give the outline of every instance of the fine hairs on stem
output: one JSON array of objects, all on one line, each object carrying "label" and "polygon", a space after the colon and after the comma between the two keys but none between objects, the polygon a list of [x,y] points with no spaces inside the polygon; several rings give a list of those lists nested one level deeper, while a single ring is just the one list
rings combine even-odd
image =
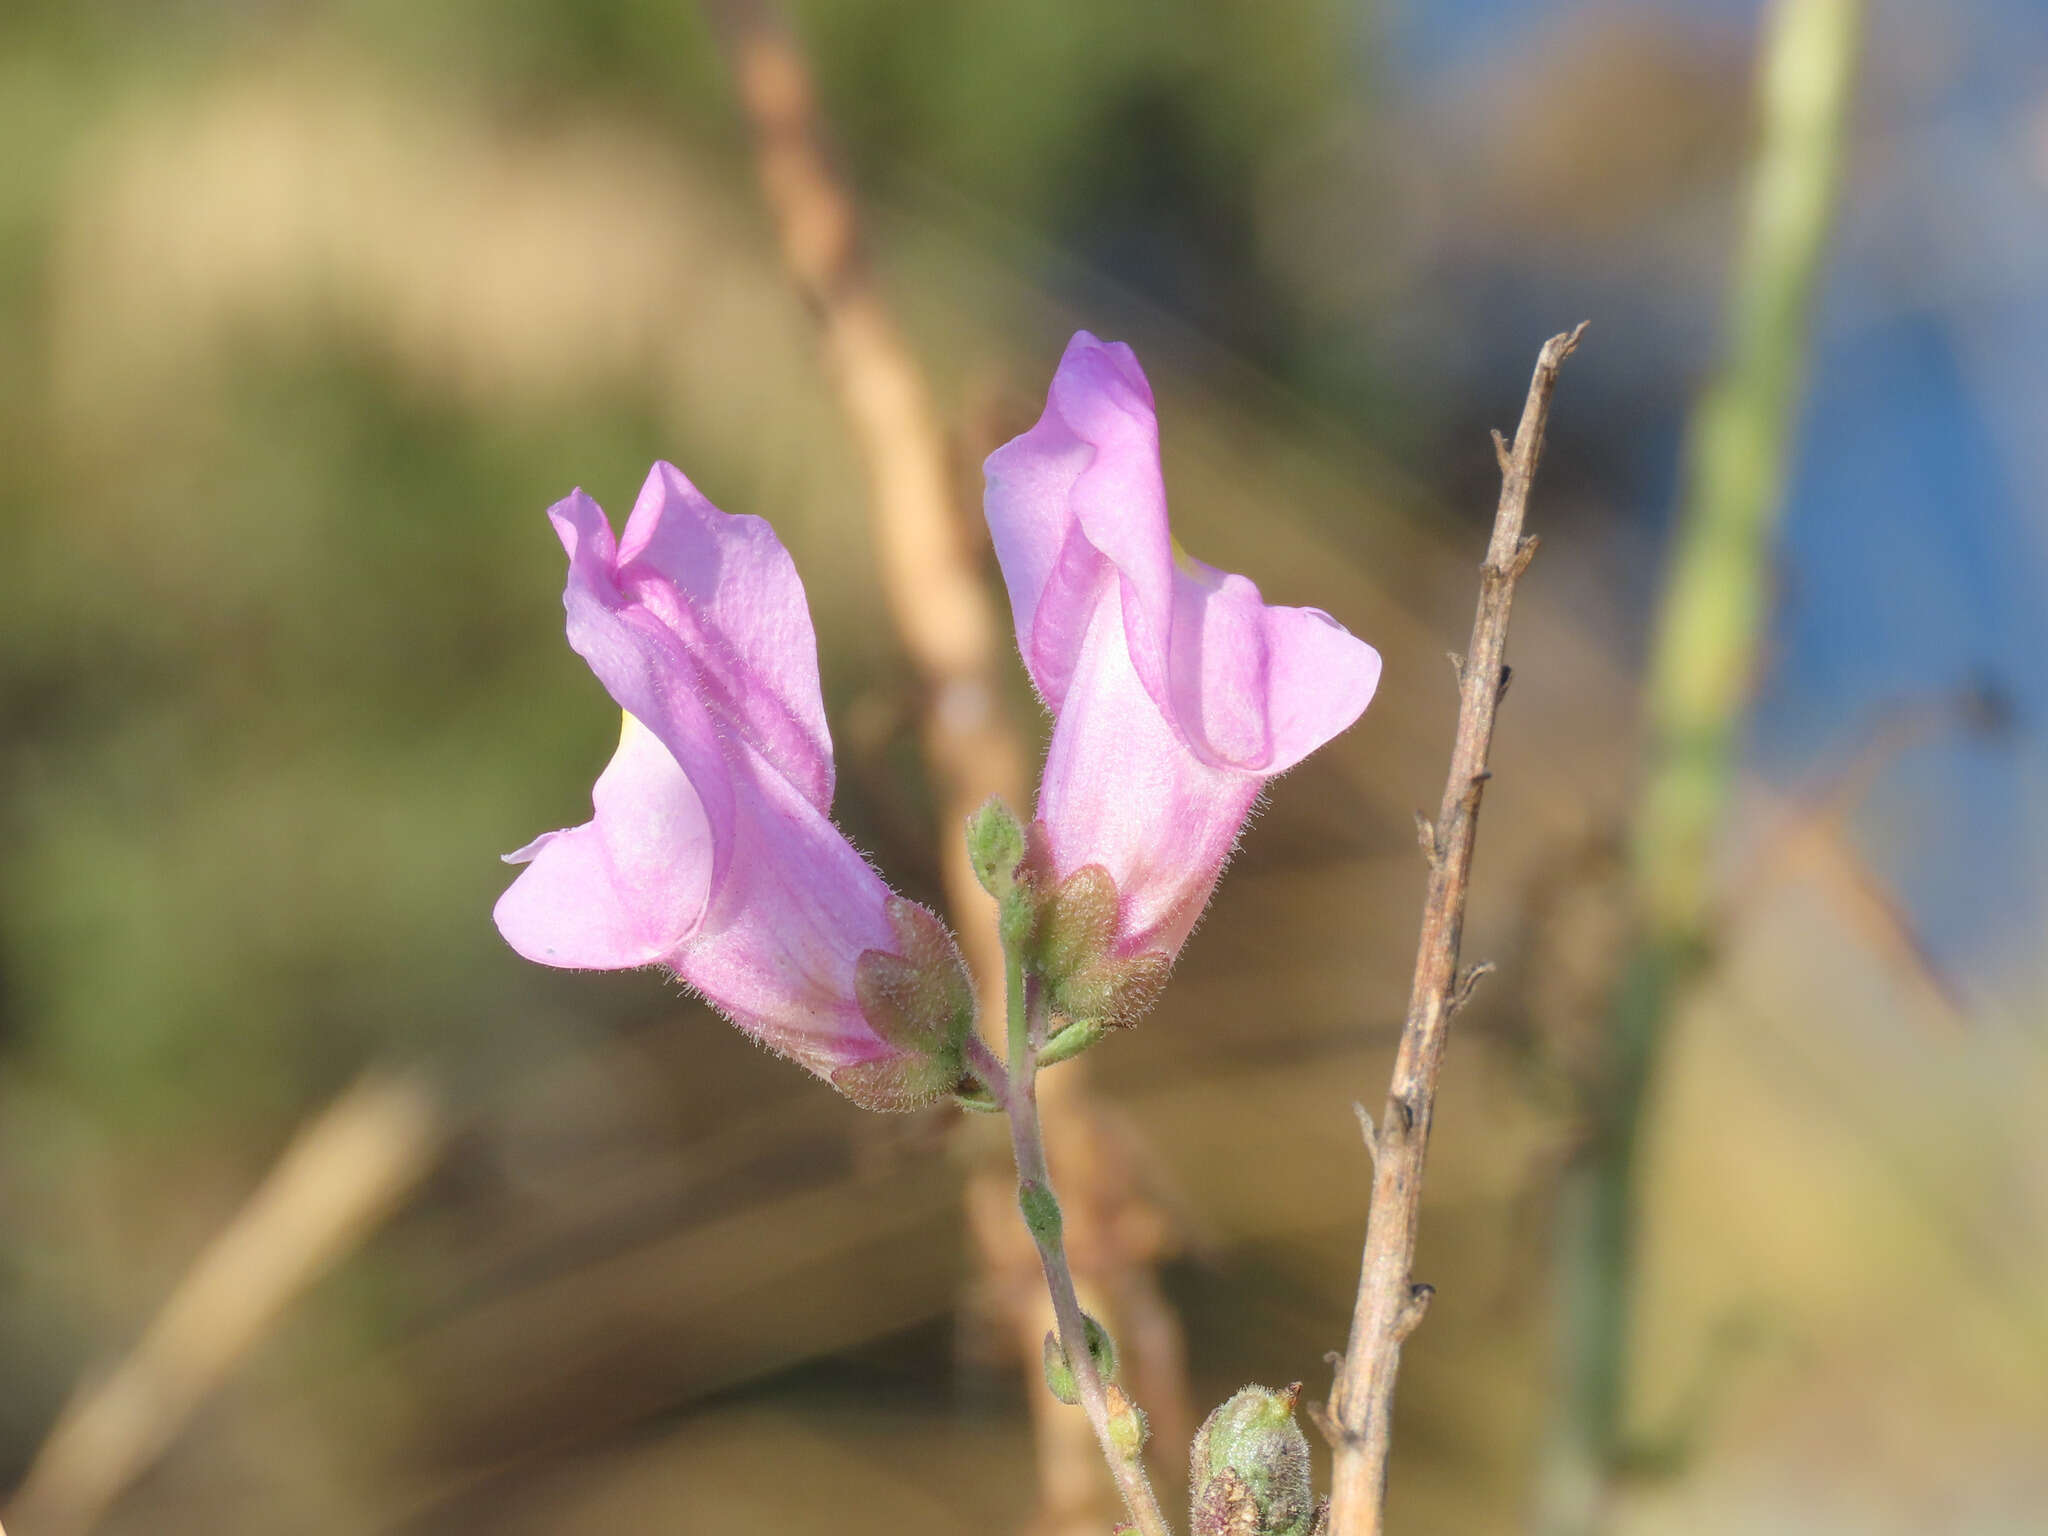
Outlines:
[{"label": "fine hairs on stem", "polygon": [[1522,530],[1560,366],[1577,346],[1584,324],[1549,340],[1540,352],[1513,444],[1494,434],[1503,485],[1485,562],[1470,644],[1459,666],[1461,700],[1456,737],[1439,815],[1421,831],[1430,873],[1411,997],[1384,1111],[1377,1127],[1360,1111],[1376,1174],[1351,1335],[1322,1424],[1334,1450],[1331,1536],[1380,1536],[1394,1394],[1403,1342],[1419,1323],[1434,1292],[1412,1280],[1425,1159],[1450,1019],[1470,991],[1480,971],[1459,974],[1458,957],[1471,862],[1496,715],[1510,675],[1503,661],[1514,591],[1537,546]]},{"label": "fine hairs on stem", "polygon": [[1126,1401],[1113,1406],[1109,1393],[1119,1390],[1104,1381],[1088,1345],[1087,1330],[1061,1234],[1059,1209],[1050,1180],[1036,1096],[1037,1061],[1046,1037],[1046,1007],[1040,981],[1014,956],[1006,965],[1009,1059],[1007,1069],[976,1035],[967,1040],[968,1064],[1007,1114],[1019,1183],[1020,1201],[1037,1247],[1054,1310],[1060,1347],[1072,1372],[1078,1397],[1127,1509],[1143,1536],[1173,1536],[1144,1467],[1141,1446],[1119,1446],[1112,1424],[1112,1415],[1134,1416],[1137,1410]]}]

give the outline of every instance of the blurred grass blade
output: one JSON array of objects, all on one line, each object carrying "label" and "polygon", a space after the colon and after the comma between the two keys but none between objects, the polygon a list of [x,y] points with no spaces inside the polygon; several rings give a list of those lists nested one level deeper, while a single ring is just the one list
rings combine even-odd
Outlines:
[{"label": "blurred grass blade", "polygon": [[421,1076],[371,1071],[296,1136],[264,1182],[199,1256],[134,1349],[110,1371],[80,1385],[41,1447],[8,1513],[19,1527],[52,1536],[78,1536],[96,1526],[127,1488],[162,1455],[198,1408],[298,1296],[384,1219],[431,1166],[442,1138],[440,1101]]}]

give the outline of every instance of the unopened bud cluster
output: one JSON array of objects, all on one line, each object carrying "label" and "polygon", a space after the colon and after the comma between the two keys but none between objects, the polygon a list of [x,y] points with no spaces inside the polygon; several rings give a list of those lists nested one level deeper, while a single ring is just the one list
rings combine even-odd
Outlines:
[{"label": "unopened bud cluster", "polygon": [[1292,1414],[1302,1386],[1298,1382],[1281,1392],[1249,1385],[1212,1412],[1199,1431],[1191,1451],[1192,1536],[1325,1536],[1328,1503],[1314,1498],[1307,1440]]}]

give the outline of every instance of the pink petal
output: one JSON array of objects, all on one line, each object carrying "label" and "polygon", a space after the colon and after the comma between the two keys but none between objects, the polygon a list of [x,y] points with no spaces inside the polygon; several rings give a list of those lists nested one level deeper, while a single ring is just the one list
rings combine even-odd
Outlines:
[{"label": "pink petal", "polygon": [[1130,583],[1144,618],[1140,644],[1155,653],[1165,640],[1160,628],[1170,605],[1172,558],[1151,393],[1130,348],[1079,332],[1061,360],[1040,422],[987,459],[986,513],[1012,603],[1019,650],[1041,694],[1055,711],[1062,705],[1102,583],[1114,567]]},{"label": "pink petal", "polygon": [[1259,771],[1270,776],[1284,772],[1355,723],[1375,694],[1383,666],[1378,652],[1319,609],[1298,607],[1266,607],[1263,616],[1267,662],[1266,708],[1269,752]]},{"label": "pink petal", "polygon": [[497,903],[493,918],[511,947],[531,961],[566,968],[607,969],[634,967],[670,959],[703,915],[712,868],[710,830],[699,798],[673,758],[654,735],[628,716],[617,752],[593,788],[594,819],[582,826],[545,835],[507,859],[529,865]]},{"label": "pink petal", "polygon": [[721,877],[730,856],[734,812],[730,776],[720,743],[721,731],[697,686],[699,670],[680,634],[621,588],[616,570],[606,556],[614,541],[601,509],[579,491],[549,512],[571,557],[564,597],[568,639],[622,709],[643,724],[667,749],[700,799],[711,838],[713,883]]},{"label": "pink petal", "polygon": [[1254,583],[1177,554],[1169,531],[1152,394],[1130,349],[1077,333],[1060,362],[1040,421],[988,459],[987,516],[1011,598],[1020,652],[1057,721],[1038,802],[1061,876],[1090,863],[1106,866],[1122,893],[1120,950],[1176,949],[1196,921],[1266,778],[1283,771],[1355,721],[1377,688],[1378,654],[1318,610],[1267,606]]},{"label": "pink petal", "polygon": [[1168,673],[1172,717],[1193,752],[1210,762],[1270,776],[1285,770],[1355,722],[1374,693],[1380,673],[1379,654],[1318,609],[1267,606],[1250,580],[1184,559],[1176,573]]},{"label": "pink petal", "polygon": [[869,1027],[855,998],[855,968],[863,949],[897,950],[898,943],[887,917],[888,887],[835,826],[757,755],[742,750],[733,761],[738,785],[732,862],[699,927],[677,956],[677,971],[742,1028],[824,1075],[842,1066],[886,1056],[892,1051]]},{"label": "pink petal", "polygon": [[750,1034],[822,1075],[902,1056],[871,1029],[858,1004],[855,973],[864,950],[897,951],[887,887],[828,819],[834,773],[819,692],[814,633],[795,568],[765,522],[719,513],[671,466],[657,464],[620,542],[598,506],[578,491],[550,511],[570,560],[564,597],[569,640],[628,716],[620,748],[592,794],[597,813],[587,825],[545,836],[512,857],[533,862],[497,904],[496,921],[515,950],[541,963],[594,969],[664,963]]},{"label": "pink petal", "polygon": [[661,461],[651,470],[618,545],[621,587],[682,636],[713,712],[733,722],[755,748],[820,811],[829,811],[833,792],[832,748],[820,692],[816,641],[805,593],[792,561],[767,521],[720,511],[673,465]]},{"label": "pink petal", "polygon": [[1121,894],[1118,952],[1177,951],[1199,917],[1263,785],[1261,776],[1203,762],[1189,752],[1144,688],[1129,655],[1120,602],[1100,604],[1052,738],[1040,790],[1037,813],[1047,828],[1055,870],[1063,876],[1088,863],[1106,867]]}]

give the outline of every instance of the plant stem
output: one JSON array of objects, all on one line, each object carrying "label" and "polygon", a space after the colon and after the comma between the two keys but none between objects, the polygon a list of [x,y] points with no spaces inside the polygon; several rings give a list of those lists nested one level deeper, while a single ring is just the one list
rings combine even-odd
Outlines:
[{"label": "plant stem", "polygon": [[1758,89],[1760,128],[1743,246],[1734,278],[1727,359],[1695,409],[1689,436],[1680,521],[1649,671],[1647,770],[1633,830],[1630,873],[1640,927],[1614,990],[1606,1057],[1593,1088],[1591,1135],[1560,1196],[1563,1385],[1559,1420],[1539,1487],[1539,1528],[1549,1536],[1588,1536],[1603,1526],[1605,1493],[1628,1459],[1627,1380],[1634,1301],[1640,1147],[1646,1100],[1655,1083],[1673,1008],[1708,948],[1713,902],[1712,847],[1728,797],[1769,595],[1770,565],[1807,355],[1812,308],[1840,178],[1845,129],[1862,29],[1863,0],[1779,0],[1762,49]]},{"label": "plant stem", "polygon": [[1038,1039],[1034,1038],[1032,1003],[1038,1000],[1034,981],[1021,959],[1006,953],[1005,966],[1007,1012],[1007,1057],[1013,1081],[1020,1080],[1025,1084],[1034,1105]]},{"label": "plant stem", "polygon": [[[976,516],[962,514],[943,409],[905,336],[863,243],[855,189],[836,156],[803,42],[777,0],[701,0],[728,61],[737,105],[752,135],[760,184],[780,242],[786,270],[814,317],[847,426],[865,464],[874,547],[895,633],[921,682],[921,747],[936,786],[946,909],[969,963],[987,1019],[1003,1014],[1004,957],[993,928],[976,920],[982,892],[954,832],[991,795],[1019,805],[1030,791],[1032,758],[1003,699],[1009,625],[982,576],[989,545]],[[1188,1394],[1176,1320],[1155,1282],[1152,1252],[1126,1241],[1081,1243],[1104,1266],[1091,1277],[1128,1312],[1130,1377],[1145,1381],[1163,1427],[1187,1424]],[[1027,1314],[1004,1317],[1035,1349],[1040,1323],[1029,1298],[1032,1252],[996,1227],[975,1226],[979,1264],[995,1295],[1024,1297]],[[1064,1518],[1059,1496],[1094,1455],[1078,1425],[1038,1407],[1040,1495],[1047,1520]],[[1076,1224],[1112,1219],[1140,1199],[1119,1160],[1097,1157],[1077,1166]],[[1085,1091],[1087,1064],[1078,1062],[1049,1088],[1047,1110],[1062,1130],[1087,1125],[1096,1114]],[[1008,1180],[1004,1169],[976,1171],[969,1187]]]},{"label": "plant stem", "polygon": [[[1072,1370],[1080,1400],[1127,1509],[1143,1536],[1173,1536],[1143,1466],[1142,1453],[1123,1454],[1111,1435],[1108,1389],[1087,1346],[1085,1323],[1057,1220],[1031,1227],[1054,1309],[1060,1343]],[[1004,1102],[1010,1124],[1013,1153],[1022,1191],[1034,1188],[1053,1195],[1036,1095],[1037,1055],[1045,1036],[1045,1002],[1037,980],[1014,954],[1007,961],[1009,1068],[1000,1085],[982,1071],[989,1090]]]},{"label": "plant stem", "polygon": [[1540,353],[1512,447],[1495,434],[1503,485],[1482,576],[1468,656],[1459,663],[1461,700],[1456,737],[1438,819],[1422,827],[1430,872],[1411,996],[1381,1125],[1366,1130],[1376,1172],[1351,1334],[1323,1423],[1335,1453],[1331,1510],[1333,1536],[1377,1536],[1381,1530],[1394,1394],[1403,1343],[1420,1321],[1432,1293],[1412,1280],[1425,1159],[1449,1024],[1476,975],[1458,972],[1460,939],[1478,817],[1496,714],[1509,680],[1504,655],[1514,589],[1536,546],[1522,531],[1559,368],[1577,344],[1584,327],[1549,340]]}]

